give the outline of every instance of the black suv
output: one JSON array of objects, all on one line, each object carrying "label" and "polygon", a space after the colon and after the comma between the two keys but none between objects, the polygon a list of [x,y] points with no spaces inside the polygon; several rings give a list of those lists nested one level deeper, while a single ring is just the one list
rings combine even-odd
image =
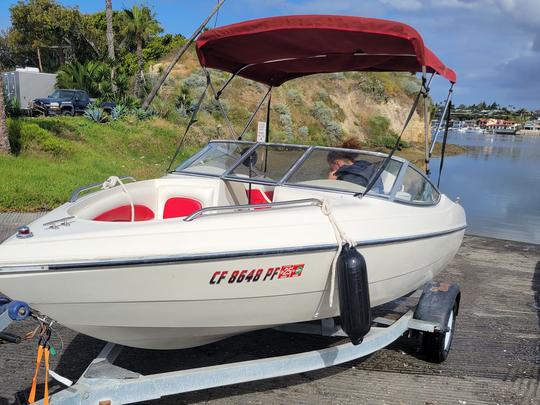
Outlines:
[{"label": "black suv", "polygon": [[[40,98],[33,100],[32,107],[32,112],[34,113],[48,115],[69,115],[82,114],[87,107],[91,103],[91,99],[86,91],[80,90],[57,89],[49,96],[45,98]],[[114,107],[114,103],[109,102],[105,102],[100,105],[105,111],[110,112]]]}]

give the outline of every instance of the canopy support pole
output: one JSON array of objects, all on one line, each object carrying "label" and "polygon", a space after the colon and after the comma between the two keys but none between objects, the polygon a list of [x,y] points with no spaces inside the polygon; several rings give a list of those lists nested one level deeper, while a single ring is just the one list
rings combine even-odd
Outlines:
[{"label": "canopy support pole", "polygon": [[233,73],[232,74],[231,76],[225,83],[217,93],[217,97],[219,98],[227,86],[231,83],[233,79],[237,76],[245,69],[249,67],[254,66],[254,64],[249,64],[242,67]]},{"label": "canopy support pole", "polygon": [[271,103],[272,95],[272,87],[270,87],[269,92],[268,102],[267,105],[266,122],[266,126],[265,131],[266,131],[265,136],[265,142],[267,143],[269,142],[270,124]]},{"label": "canopy support pole", "polygon": [[445,149],[447,141],[447,137],[449,129],[450,119],[452,106],[452,102],[450,100],[449,102],[447,112],[447,118],[444,133],[441,152],[441,158],[440,162],[438,179],[437,184],[437,186],[439,189],[442,172],[445,154]]},{"label": "canopy support pole", "polygon": [[204,90],[201,94],[197,102],[197,104],[194,108],[190,120],[187,125],[184,133],[179,143],[166,171],[168,174],[181,149],[188,133],[193,124],[197,121],[196,117],[202,103],[204,99],[208,89],[211,85],[210,77],[208,74],[207,78],[207,82],[206,86]]},{"label": "canopy support pole", "polygon": [[176,64],[203,30],[211,19],[219,10],[225,1],[226,0],[219,0],[217,4],[212,11],[208,17],[206,18],[192,35],[178,51],[174,56],[171,62],[161,75],[158,80],[154,85],[150,92],[146,97],[142,105],[142,109],[147,109],[157,94],[159,90],[172,70]]},{"label": "canopy support pole", "polygon": [[238,140],[242,140],[243,137],[245,133],[253,121],[255,117],[255,116],[262,106],[267,98],[271,93],[272,87],[269,87],[268,91],[265,94],[259,103],[257,107],[247,122],[238,138]]},{"label": "canopy support pole", "polygon": [[229,119],[227,114],[223,106],[220,101],[220,94],[216,91],[214,86],[211,80],[209,71],[204,67],[203,68],[203,69],[207,77],[208,83],[209,81],[209,86],[213,94],[214,98],[218,103],[220,110],[222,114],[225,119],[227,126],[231,134],[233,139],[237,138],[237,135],[231,122]]},{"label": "canopy support pole", "polygon": [[428,83],[427,80],[427,67],[422,65],[422,83],[424,89],[423,94],[423,106],[424,124],[425,146],[425,157],[426,175],[429,175],[430,172],[429,167],[430,154],[429,149],[429,137],[430,133],[429,122],[429,114],[428,103],[429,87],[435,73],[432,73]]},{"label": "canopy support pole", "polygon": [[433,137],[430,150],[429,153],[429,157],[431,158],[439,134],[447,114],[447,111],[451,102],[453,91],[453,89],[454,83],[452,83],[449,90],[447,98],[445,102],[445,106],[437,127],[436,131]]},{"label": "canopy support pole", "polygon": [[375,184],[378,179],[386,168],[395,152],[398,148],[402,137],[407,127],[415,112],[420,100],[421,96],[428,93],[430,83],[434,76],[434,73],[426,83],[425,77],[423,75],[422,86],[419,92],[418,92],[400,133],[391,151],[379,167],[377,171],[370,179],[364,191],[354,194],[355,197],[359,196],[362,197],[368,193]]}]

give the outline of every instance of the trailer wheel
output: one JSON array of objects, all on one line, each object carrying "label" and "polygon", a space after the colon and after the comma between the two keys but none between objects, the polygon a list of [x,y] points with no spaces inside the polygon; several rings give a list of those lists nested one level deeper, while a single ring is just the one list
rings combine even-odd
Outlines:
[{"label": "trailer wheel", "polygon": [[429,361],[436,363],[441,363],[447,359],[451,346],[454,334],[455,326],[455,321],[457,313],[457,301],[452,308],[448,317],[446,328],[446,332],[443,333],[439,332],[424,332],[422,342],[422,349]]}]

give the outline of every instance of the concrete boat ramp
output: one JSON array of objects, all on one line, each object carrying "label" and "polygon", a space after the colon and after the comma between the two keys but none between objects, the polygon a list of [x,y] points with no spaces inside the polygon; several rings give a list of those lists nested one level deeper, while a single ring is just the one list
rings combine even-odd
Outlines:
[{"label": "concrete boat ramp", "polygon": [[[461,283],[462,297],[452,350],[446,362],[439,365],[426,362],[418,350],[418,342],[414,339],[401,338],[390,346],[365,358],[334,367],[297,375],[223,387],[168,397],[152,402],[152,404],[220,404],[243,403],[266,404],[316,403],[331,404],[540,404],[540,246],[473,236],[467,236],[456,257],[439,279]],[[244,335],[195,349],[157,352],[147,350],[125,349],[115,363],[121,366],[145,374],[281,355],[320,348],[337,343],[336,339],[267,330]],[[25,403],[35,366],[36,340],[18,344],[0,344],[0,404]],[[103,346],[103,342],[58,326],[57,330],[63,341],[63,351],[58,336],[53,336],[53,343],[60,354],[53,358],[51,369],[75,381]],[[0,241],[13,233],[16,227],[31,221],[40,214],[0,214]],[[32,320],[13,324],[7,331],[22,335],[36,326]],[[62,388],[57,382],[50,381],[54,391]]]}]

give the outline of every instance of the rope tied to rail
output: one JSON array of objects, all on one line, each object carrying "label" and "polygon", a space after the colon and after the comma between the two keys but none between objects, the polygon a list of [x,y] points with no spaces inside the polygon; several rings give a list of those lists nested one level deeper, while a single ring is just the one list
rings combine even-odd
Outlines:
[{"label": "rope tied to rail", "polygon": [[322,213],[327,217],[333,229],[336,240],[338,245],[337,250],[332,262],[331,273],[331,280],[329,300],[329,306],[333,308],[333,302],[335,287],[335,283],[337,263],[341,254],[344,244],[348,244],[352,247],[356,247],[356,242],[347,236],[343,230],[339,226],[331,210],[331,206],[327,200],[322,200],[320,208]]},{"label": "rope tied to rail", "polygon": [[104,190],[109,189],[119,184],[128,198],[130,204],[131,210],[131,222],[135,222],[135,209],[132,197],[131,196],[121,179],[117,176],[111,176],[104,182],[103,183],[101,188]]}]

